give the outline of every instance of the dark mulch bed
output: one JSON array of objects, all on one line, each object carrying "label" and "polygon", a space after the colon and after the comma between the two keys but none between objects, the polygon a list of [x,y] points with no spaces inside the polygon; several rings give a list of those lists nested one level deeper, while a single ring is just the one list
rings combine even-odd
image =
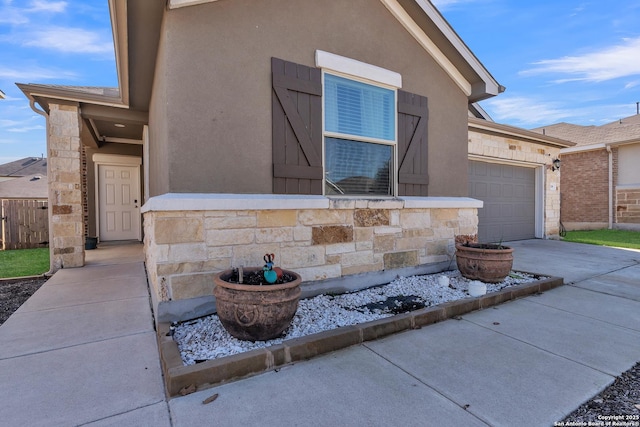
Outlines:
[{"label": "dark mulch bed", "polygon": [[38,290],[43,283],[48,279],[44,277],[37,277],[39,278],[20,279],[4,280],[0,280],[0,326],[34,293]]},{"label": "dark mulch bed", "polygon": [[[604,422],[611,421],[611,425],[625,425],[636,426],[640,425],[640,361],[628,371],[622,374],[607,388],[590,400],[582,405],[563,420],[563,425],[597,425]],[[617,422],[622,424],[613,424]]]}]

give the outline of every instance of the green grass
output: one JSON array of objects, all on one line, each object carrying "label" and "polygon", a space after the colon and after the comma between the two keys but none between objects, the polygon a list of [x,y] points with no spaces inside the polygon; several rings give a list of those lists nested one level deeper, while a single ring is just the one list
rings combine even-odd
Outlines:
[{"label": "green grass", "polygon": [[563,239],[566,241],[604,246],[608,246],[624,248],[640,249],[640,232],[635,231],[600,229],[602,230],[582,231],[568,231]]},{"label": "green grass", "polygon": [[49,270],[49,248],[39,248],[35,249],[30,249],[10,250],[0,251],[0,278],[20,277],[38,275],[45,273]]}]

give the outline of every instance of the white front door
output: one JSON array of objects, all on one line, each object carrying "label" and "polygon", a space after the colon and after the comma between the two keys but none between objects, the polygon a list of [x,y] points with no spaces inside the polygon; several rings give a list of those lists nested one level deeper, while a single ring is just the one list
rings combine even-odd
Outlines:
[{"label": "white front door", "polygon": [[99,237],[101,241],[126,240],[140,240],[141,236],[140,221],[140,187],[139,178],[140,170],[138,166],[111,165],[98,164],[99,216]]}]

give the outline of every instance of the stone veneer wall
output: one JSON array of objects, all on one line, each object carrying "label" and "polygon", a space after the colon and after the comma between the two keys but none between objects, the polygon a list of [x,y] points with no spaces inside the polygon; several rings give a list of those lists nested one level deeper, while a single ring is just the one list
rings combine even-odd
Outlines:
[{"label": "stone veneer wall", "polygon": [[63,268],[84,266],[84,220],[82,190],[81,151],[81,119],[77,105],[51,104],[48,120],[48,168],[49,198],[51,266],[53,271]]},{"label": "stone veneer wall", "polygon": [[[453,260],[455,234],[473,235],[477,233],[477,209],[482,202],[465,198],[413,198],[385,200],[330,199],[318,196],[261,196],[264,200],[238,195],[230,195],[230,201],[223,195],[188,195],[166,195],[151,199],[143,208],[144,218],[146,264],[153,295],[155,309],[164,302],[184,300],[212,295],[214,273],[237,266],[262,266],[264,253],[274,253],[276,265],[299,272],[304,283],[385,270],[393,270]],[[216,206],[201,210],[194,210],[207,204]],[[162,207],[168,203],[175,208]]]},{"label": "stone veneer wall", "polygon": [[638,229],[640,229],[640,187],[631,187],[625,186],[616,188],[616,224],[623,224],[627,225],[634,224],[638,225]]},{"label": "stone veneer wall", "polygon": [[469,153],[473,160],[488,161],[505,161],[518,163],[523,166],[544,167],[545,175],[544,180],[545,184],[544,197],[544,237],[557,237],[559,233],[560,211],[560,171],[553,171],[548,167],[554,159],[559,158],[560,148],[552,147],[506,136],[482,133],[470,130],[468,143]]}]

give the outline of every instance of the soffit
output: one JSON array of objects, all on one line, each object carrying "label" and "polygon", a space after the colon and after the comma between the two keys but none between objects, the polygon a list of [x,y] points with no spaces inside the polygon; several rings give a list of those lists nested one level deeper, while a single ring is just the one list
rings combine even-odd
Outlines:
[{"label": "soffit", "polygon": [[119,91],[115,88],[83,87],[52,85],[24,84],[17,85],[33,103],[37,102],[45,112],[49,113],[51,104],[68,104],[78,106],[82,117],[93,139],[93,145],[97,146],[104,142],[141,143],[143,127],[148,123],[148,113],[144,111],[136,111],[126,108],[121,102]]}]

